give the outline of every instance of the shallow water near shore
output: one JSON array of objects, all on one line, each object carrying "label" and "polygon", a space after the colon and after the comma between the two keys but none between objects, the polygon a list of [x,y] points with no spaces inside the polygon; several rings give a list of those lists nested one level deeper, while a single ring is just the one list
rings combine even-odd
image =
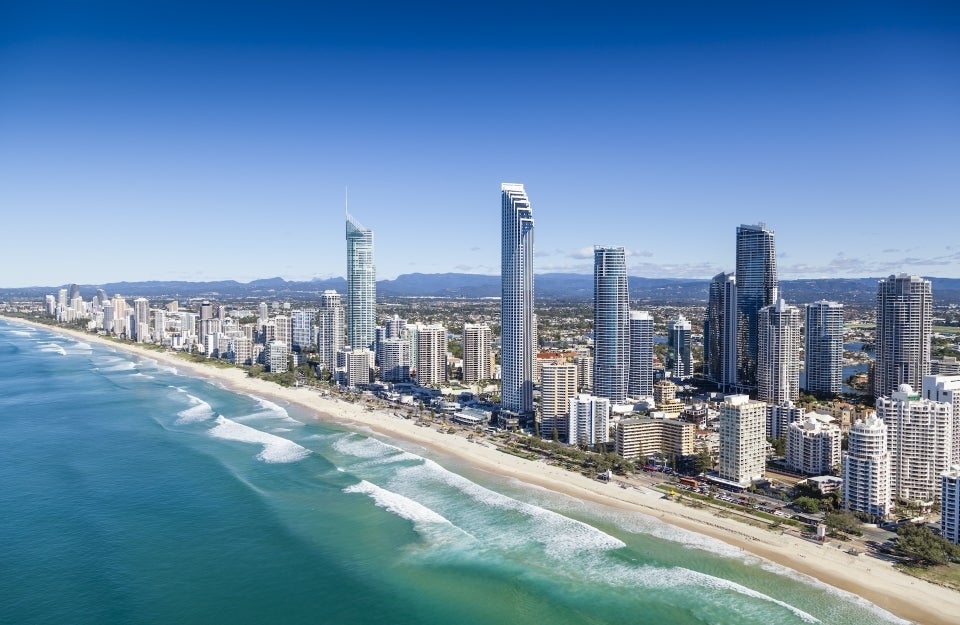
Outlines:
[{"label": "shallow water near shore", "polygon": [[0,622],[13,623],[499,623],[777,624],[810,623],[851,624],[903,622],[864,601],[762,561],[711,539],[679,530],[643,515],[614,510],[476,471],[460,461],[315,421],[307,411],[224,389],[216,384],[178,374],[172,367],[0,319],[0,431],[4,449],[0,472],[0,537],[5,545],[0,563]]}]

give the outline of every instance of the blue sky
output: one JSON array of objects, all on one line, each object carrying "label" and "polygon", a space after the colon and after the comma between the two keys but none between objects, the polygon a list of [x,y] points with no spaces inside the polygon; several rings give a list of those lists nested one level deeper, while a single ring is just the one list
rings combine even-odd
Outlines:
[{"label": "blue sky", "polygon": [[0,206],[6,235],[0,248],[0,287],[156,279],[307,279],[345,274],[344,189],[349,188],[350,212],[375,232],[378,278],[411,272],[499,273],[499,184],[524,182],[535,212],[537,272],[591,271],[593,245],[625,245],[632,276],[705,278],[734,266],[734,230],[739,223],[765,222],[776,231],[782,277],[860,277],[902,272],[960,278],[960,10],[955,3],[637,3],[632,7],[556,1],[550,8],[514,3],[343,3],[29,2],[0,4]]}]

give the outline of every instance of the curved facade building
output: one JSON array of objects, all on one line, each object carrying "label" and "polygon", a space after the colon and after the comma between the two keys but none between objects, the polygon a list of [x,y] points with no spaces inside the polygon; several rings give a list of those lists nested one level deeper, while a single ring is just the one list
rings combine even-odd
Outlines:
[{"label": "curved facade building", "polygon": [[347,262],[347,343],[355,349],[374,349],[376,334],[376,282],[374,261],[373,232],[360,225],[348,212],[346,220]]},{"label": "curved facade building", "polygon": [[533,360],[535,351],[534,332],[534,281],[533,277],[534,223],[531,206],[522,184],[504,183],[501,187],[502,211],[502,252],[501,259],[502,281],[501,304],[502,349],[501,356],[501,410],[518,416],[520,428],[531,429],[533,424]]},{"label": "curved facade building", "polygon": [[759,344],[758,323],[760,309],[774,304],[778,298],[778,277],[774,237],[774,232],[761,223],[757,225],[742,225],[737,228],[736,239],[736,287],[737,309],[737,385],[751,389],[757,385],[757,365]]},{"label": "curved facade building", "polygon": [[611,403],[621,403],[626,399],[629,379],[629,299],[624,247],[594,247],[594,366],[593,395],[609,399]]}]

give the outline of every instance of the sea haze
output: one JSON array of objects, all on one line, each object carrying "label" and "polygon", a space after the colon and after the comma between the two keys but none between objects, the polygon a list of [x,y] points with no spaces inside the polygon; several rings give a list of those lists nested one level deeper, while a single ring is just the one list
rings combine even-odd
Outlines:
[{"label": "sea haze", "polygon": [[863,601],[744,554],[716,541],[667,526],[649,517],[617,511],[476,472],[460,462],[314,421],[306,412],[178,374],[175,368],[10,322],[0,321],[0,438],[4,443],[0,495],[0,623],[283,623],[394,624],[505,623],[678,624],[733,623],[744,625],[827,623],[834,625],[903,622]]}]

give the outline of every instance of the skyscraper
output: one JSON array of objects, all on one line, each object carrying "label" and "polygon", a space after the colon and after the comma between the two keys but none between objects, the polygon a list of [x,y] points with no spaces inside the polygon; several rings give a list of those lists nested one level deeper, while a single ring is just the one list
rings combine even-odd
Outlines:
[{"label": "skyscraper", "polygon": [[758,331],[757,394],[759,400],[774,404],[779,404],[785,401],[799,401],[800,344],[801,316],[798,308],[786,305],[783,299],[779,299],[776,304],[762,308],[759,312],[758,321]]},{"label": "skyscraper", "polygon": [[734,274],[720,273],[713,278],[709,288],[707,311],[704,323],[704,370],[706,377],[714,382],[722,389],[726,390],[733,387],[736,383],[737,353],[737,319],[736,308],[737,302],[736,279]]},{"label": "skyscraper", "polygon": [[518,416],[520,428],[529,429],[533,427],[533,388],[534,322],[533,318],[534,298],[533,258],[534,250],[534,221],[531,206],[522,184],[503,183],[501,187],[502,213],[501,269],[502,273],[501,317],[502,336],[501,373],[501,409]]},{"label": "skyscraper", "polygon": [[576,444],[590,446],[607,443],[609,439],[610,407],[611,403],[609,399],[585,394],[581,394],[568,400],[569,404],[568,425],[567,423],[568,436],[566,442],[572,445]]},{"label": "skyscraper", "polygon": [[719,478],[748,487],[753,481],[762,479],[765,467],[765,454],[767,442],[765,437],[766,421],[766,406],[763,402],[751,400],[748,395],[733,395],[724,397],[724,401],[720,406],[720,427]]},{"label": "skyscraper", "polygon": [[887,448],[887,429],[882,419],[878,418],[876,414],[870,414],[866,420],[858,420],[849,431],[848,451],[842,454],[842,474],[843,484],[841,504],[844,510],[863,513],[882,518],[887,516],[891,509],[890,478],[890,455]]},{"label": "skyscraper", "polygon": [[345,312],[340,294],[333,290],[326,290],[321,296],[317,319],[318,368],[333,372],[337,365],[336,355],[344,347],[345,331]]},{"label": "skyscraper", "polygon": [[668,347],[666,359],[666,369],[672,372],[673,377],[680,379],[685,379],[692,376],[691,343],[691,324],[682,314],[668,323]]},{"label": "skyscraper", "polygon": [[844,312],[843,305],[836,302],[823,300],[806,305],[805,345],[805,391],[816,394],[839,394],[842,389],[843,339]]},{"label": "skyscraper", "polygon": [[413,362],[416,372],[417,382],[421,385],[439,385],[446,381],[447,347],[447,333],[446,328],[438,324],[425,325],[416,323],[417,351],[416,358]]},{"label": "skyscraper", "polygon": [[653,353],[654,321],[652,315],[646,311],[629,311],[629,334],[630,338],[629,361],[629,376],[628,395],[635,398],[652,396],[653,390]]},{"label": "skyscraper", "polygon": [[916,502],[933,503],[940,494],[940,475],[949,469],[953,450],[952,426],[953,422],[953,404],[925,399],[906,383],[887,397],[876,398],[876,414],[888,427],[888,446],[891,458],[890,471],[890,489],[892,498],[905,502]]},{"label": "skyscraper", "polygon": [[576,396],[577,377],[576,365],[569,363],[551,363],[543,366],[542,371],[540,414],[540,437],[550,440],[556,432],[558,441],[568,442],[569,438],[568,428],[569,418],[569,400]]},{"label": "skyscraper", "polygon": [[594,366],[593,395],[609,399],[612,404],[623,403],[626,397],[629,378],[629,299],[624,247],[598,247],[594,247]]},{"label": "skyscraper", "polygon": [[923,376],[929,374],[930,346],[932,323],[932,291],[930,281],[914,276],[899,274],[879,281],[876,308],[876,358],[874,372],[874,397],[888,396],[902,384],[908,384],[915,388],[921,388]]},{"label": "skyscraper", "polygon": [[347,263],[347,343],[357,349],[373,349],[375,340],[376,324],[376,283],[373,253],[373,232],[359,224],[348,212],[346,218]]},{"label": "skyscraper", "polygon": [[774,237],[774,232],[761,223],[757,225],[740,225],[736,232],[736,283],[737,307],[737,384],[747,389],[757,385],[758,334],[759,309],[775,304],[778,298],[779,289]]},{"label": "skyscraper", "polygon": [[462,375],[464,384],[472,384],[484,380],[490,380],[493,376],[491,357],[491,350],[492,336],[490,327],[485,324],[472,324],[468,323],[464,325],[463,338],[463,371]]},{"label": "skyscraper", "polygon": [[300,309],[292,312],[291,317],[291,335],[292,347],[295,351],[302,352],[310,351],[316,344],[317,333],[316,322],[316,317],[317,311],[314,309]]}]

